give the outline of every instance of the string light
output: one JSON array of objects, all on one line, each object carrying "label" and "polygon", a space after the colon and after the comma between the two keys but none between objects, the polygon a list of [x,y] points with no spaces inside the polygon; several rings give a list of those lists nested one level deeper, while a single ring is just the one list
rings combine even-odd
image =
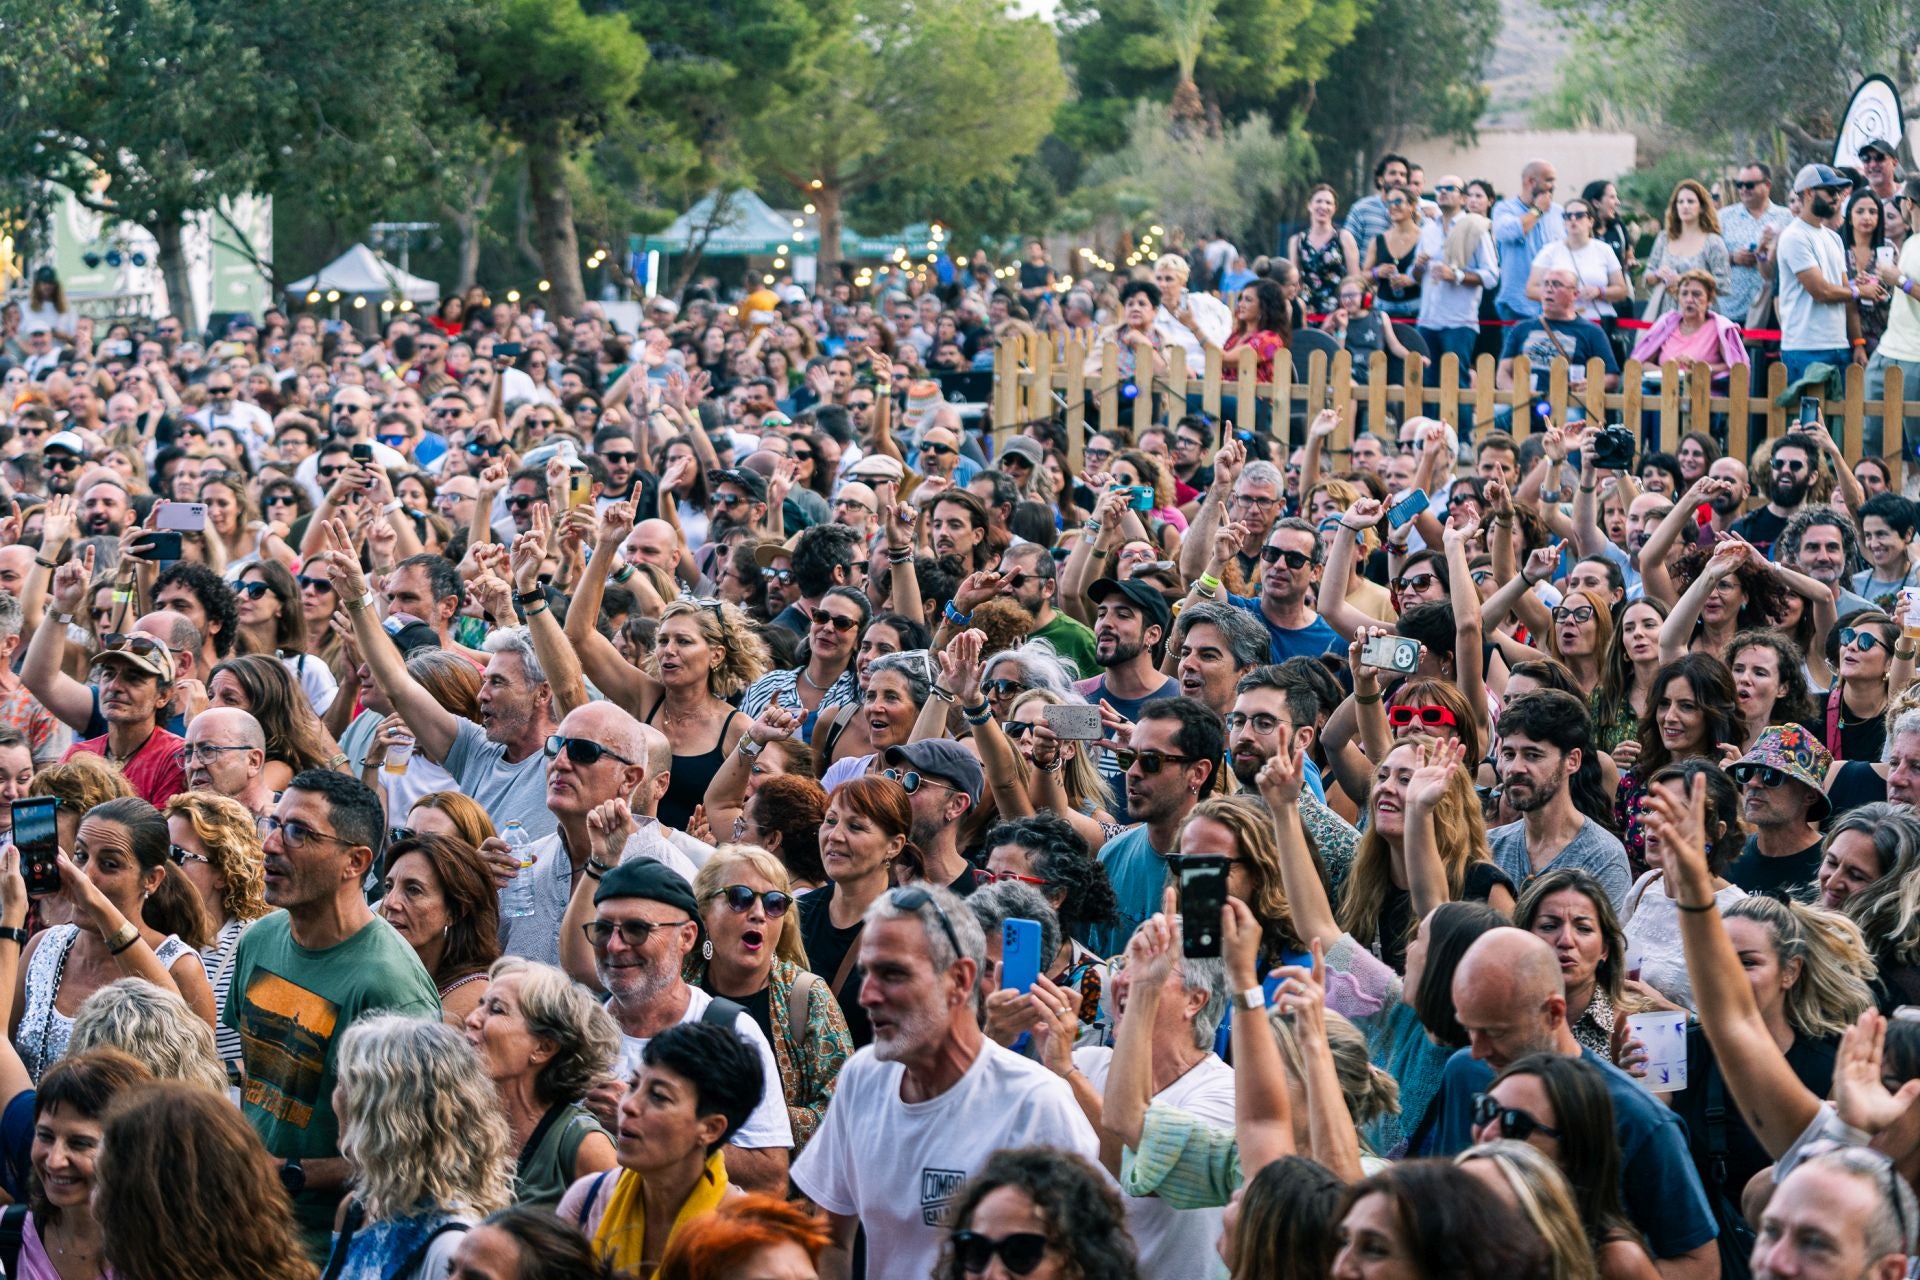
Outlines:
[{"label": "string light", "polygon": [[339,290],[330,290],[326,295],[326,301],[330,303],[337,303],[341,297]]}]

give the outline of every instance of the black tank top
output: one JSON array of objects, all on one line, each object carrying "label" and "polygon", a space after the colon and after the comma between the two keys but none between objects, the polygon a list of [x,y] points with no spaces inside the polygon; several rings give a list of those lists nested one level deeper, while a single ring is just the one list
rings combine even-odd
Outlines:
[{"label": "black tank top", "polygon": [[[740,712],[733,709],[724,723],[716,744],[711,750],[693,756],[673,755],[669,785],[658,806],[658,820],[667,827],[684,830],[696,807],[703,802],[706,790],[724,762],[727,731]],[[646,719],[650,725],[665,699],[655,704]]]}]

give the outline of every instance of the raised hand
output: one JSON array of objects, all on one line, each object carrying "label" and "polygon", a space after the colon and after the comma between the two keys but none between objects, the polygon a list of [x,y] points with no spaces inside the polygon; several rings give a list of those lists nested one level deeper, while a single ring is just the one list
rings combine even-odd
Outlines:
[{"label": "raised hand", "polygon": [[1245,445],[1228,431],[1227,436],[1215,457],[1212,490],[1218,499],[1224,504],[1230,494],[1235,480],[1246,461]]},{"label": "raised hand", "polygon": [[1316,416],[1309,429],[1309,440],[1324,440],[1332,435],[1340,420],[1340,413],[1331,407],[1320,411]]},{"label": "raised hand", "polygon": [[991,570],[981,570],[971,574],[961,583],[954,596],[954,607],[963,614],[970,614],[974,607],[998,596],[1002,590],[1003,580],[998,572]]},{"label": "raised hand", "polygon": [[1357,499],[1341,518],[1341,523],[1349,529],[1360,532],[1377,525],[1383,516],[1385,508],[1384,503],[1371,497]]},{"label": "raised hand", "polygon": [[628,500],[613,502],[599,513],[596,534],[596,545],[621,545],[634,529],[636,512],[635,504]]},{"label": "raised hand", "polygon": [[50,559],[56,558],[72,539],[76,526],[76,500],[72,494],[58,494],[50,497],[44,509],[42,529],[42,555]]},{"label": "raised hand", "polygon": [[1224,566],[1230,563],[1252,537],[1252,529],[1244,522],[1221,522],[1214,532],[1212,555],[1213,565]]},{"label": "raised hand", "polygon": [[1255,781],[1261,795],[1271,810],[1297,804],[1304,782],[1304,766],[1305,746],[1283,746],[1262,768]]},{"label": "raised hand", "polygon": [[1523,571],[1525,577],[1530,581],[1536,583],[1549,580],[1558,566],[1560,555],[1558,547],[1543,547],[1533,549],[1528,555]]},{"label": "raised hand", "polygon": [[1324,942],[1316,937],[1308,942],[1313,961],[1312,966],[1285,965],[1275,970],[1274,974],[1282,979],[1274,1000],[1275,1005],[1286,1015],[1293,1019],[1296,1034],[1311,1044],[1325,1043],[1326,1038],[1324,1017],[1326,998],[1325,988],[1318,976],[1324,972]]},{"label": "raised hand", "polygon": [[626,798],[617,797],[600,804],[588,813],[587,820],[591,858],[607,865],[618,865],[627,842],[637,828]]},{"label": "raised hand", "polygon": [[335,519],[327,522],[322,551],[317,558],[322,572],[332,584],[338,597],[343,600],[358,599],[367,596],[367,583],[354,548],[353,539],[344,521]]},{"label": "raised hand", "polygon": [[1498,480],[1492,480],[1487,482],[1484,488],[1485,499],[1488,510],[1495,515],[1510,515],[1512,511],[1511,494],[1506,484]]},{"label": "raised hand", "polygon": [[801,717],[791,710],[771,702],[767,708],[750,722],[746,732],[751,740],[763,747],[771,743],[789,741],[800,727]]},{"label": "raised hand", "polygon": [[1163,909],[1142,923],[1129,940],[1125,950],[1127,976],[1133,986],[1158,989],[1170,975],[1181,950],[1181,933],[1175,890],[1169,886],[1163,896]]},{"label": "raised hand", "polygon": [[1438,805],[1455,776],[1462,768],[1466,751],[1465,744],[1457,738],[1426,742],[1421,749],[1423,764],[1415,769],[1406,787],[1408,804],[1412,809],[1430,811]]},{"label": "raised hand", "polygon": [[1259,952],[1263,939],[1263,927],[1242,899],[1229,896],[1226,902],[1222,918],[1222,956],[1231,991],[1245,991],[1259,984]]},{"label": "raised hand", "polygon": [[1715,544],[1703,572],[1712,579],[1719,579],[1738,572],[1747,562],[1754,551],[1750,544],[1736,537],[1727,536]]},{"label": "raised hand", "polygon": [[1672,886],[1682,891],[1675,899],[1698,905],[1712,902],[1712,876],[1706,857],[1705,813],[1706,797],[1704,780],[1697,775],[1685,779],[1651,784],[1642,809],[1642,822],[1649,836],[1658,841],[1665,873]]},{"label": "raised hand", "polygon": [[1078,1011],[1080,996],[1075,990],[1056,984],[1043,974],[1037,977],[1028,999],[1035,1018],[1033,1029],[1036,1052],[1043,1065],[1064,1079],[1075,1069],[1071,1055],[1080,1030]]},{"label": "raised hand", "polygon": [[669,463],[659,482],[661,488],[676,493],[693,479],[697,470],[697,460],[689,455],[683,454]]},{"label": "raised hand", "polygon": [[980,699],[979,687],[983,668],[980,655],[986,639],[985,633],[978,629],[969,629],[954,637],[938,656],[945,686],[955,697],[957,703],[964,707],[978,706]]},{"label": "raised hand", "polygon": [[50,593],[57,613],[72,614],[78,611],[84,602],[94,573],[96,557],[94,546],[88,545],[80,554],[59,565],[52,578]]},{"label": "raised hand", "polygon": [[490,499],[506,488],[509,477],[509,471],[503,462],[497,459],[488,463],[482,470],[477,479],[477,489],[483,508],[491,505]]},{"label": "raised hand", "polygon": [[1883,1065],[1886,1018],[1871,1007],[1861,1013],[1855,1024],[1844,1031],[1831,1083],[1836,1111],[1841,1121],[1874,1135],[1894,1125],[1920,1095],[1920,1078],[1905,1081],[1896,1094],[1885,1086]]},{"label": "raised hand", "polygon": [[513,590],[511,583],[506,579],[493,572],[483,572],[472,579],[468,585],[468,593],[497,625],[510,625],[515,616],[512,600]]}]

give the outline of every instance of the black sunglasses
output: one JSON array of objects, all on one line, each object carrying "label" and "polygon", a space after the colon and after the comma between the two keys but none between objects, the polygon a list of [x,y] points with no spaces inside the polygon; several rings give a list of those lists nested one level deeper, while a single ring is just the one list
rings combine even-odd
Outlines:
[{"label": "black sunglasses", "polygon": [[952,783],[912,770],[902,770],[890,768],[883,770],[883,776],[900,784],[903,790],[910,796],[916,793],[924,785],[938,786],[950,790],[959,791]]},{"label": "black sunglasses", "polygon": [[1284,560],[1290,570],[1298,570],[1305,567],[1313,561],[1309,554],[1273,546],[1266,546],[1261,549],[1261,558],[1264,563],[1271,565]]},{"label": "black sunglasses", "polygon": [[301,575],[296,580],[301,590],[309,589],[331,593],[333,589],[333,585],[329,579],[307,575]]},{"label": "black sunglasses", "polygon": [[242,595],[251,600],[258,600],[270,593],[271,587],[269,583],[261,581],[236,583],[234,589],[237,595]]},{"label": "black sunglasses", "polygon": [[571,764],[580,767],[591,767],[605,757],[609,757],[622,764],[631,765],[635,762],[587,739],[554,734],[548,737],[544,743],[545,754],[550,758],[558,757],[564,749]]},{"label": "black sunglasses", "polygon": [[922,443],[921,450],[935,456],[944,456],[957,454],[958,450],[950,446],[936,442]]},{"label": "black sunglasses", "polygon": [[1531,1134],[1537,1132],[1555,1139],[1562,1137],[1562,1130],[1543,1124],[1524,1110],[1502,1106],[1498,1099],[1487,1093],[1475,1093],[1472,1100],[1472,1121],[1477,1126],[1484,1126],[1498,1119],[1502,1137],[1524,1142]]},{"label": "black sunglasses", "polygon": [[980,686],[982,693],[988,696],[1010,697],[1030,689],[1032,686],[1024,682],[1010,678],[1003,677],[981,682]]},{"label": "black sunglasses", "polygon": [[1409,591],[1425,591],[1439,580],[1437,574],[1429,572],[1410,575],[1406,575],[1394,580],[1393,585],[1395,589],[1403,594]]},{"label": "black sunglasses", "polygon": [[618,465],[623,465],[637,462],[641,455],[636,451],[603,451],[598,455],[607,462]]},{"label": "black sunglasses", "polygon": [[506,500],[506,505],[510,508],[516,510],[527,510],[539,499],[534,495],[513,495]]},{"label": "black sunglasses", "polygon": [[1875,647],[1892,648],[1879,634],[1869,630],[1853,628],[1842,628],[1839,633],[1839,644],[1842,649],[1851,645],[1856,646],[1863,653],[1871,652]]},{"label": "black sunglasses", "polygon": [[887,899],[894,908],[918,914],[923,907],[932,907],[956,957],[968,954],[960,944],[948,916],[935,898],[923,888],[914,887],[892,889]]},{"label": "black sunglasses", "polygon": [[1138,751],[1115,747],[1106,747],[1124,772],[1137,764],[1144,776],[1156,776],[1166,764],[1173,763],[1184,764],[1196,762],[1194,758],[1164,753],[1153,749]]},{"label": "black sunglasses", "polygon": [[836,631],[847,632],[856,629],[859,625],[859,620],[833,614],[821,609],[814,609],[811,613],[811,620],[815,625],[830,626]]},{"label": "black sunglasses", "polygon": [[1789,776],[1778,768],[1749,762],[1735,764],[1728,769],[1729,776],[1740,786],[1757,781],[1762,787],[1771,789],[1780,786]]},{"label": "black sunglasses", "polygon": [[1017,1277],[1030,1274],[1043,1259],[1049,1243],[1043,1234],[1022,1232],[994,1238],[967,1229],[953,1233],[951,1238],[956,1276],[983,1274],[997,1255],[1006,1270]]},{"label": "black sunglasses", "polygon": [[1744,181],[1736,180],[1733,184],[1737,190],[1743,191],[1752,190],[1764,184],[1763,182],[1758,180],[1752,181]]},{"label": "black sunglasses", "polygon": [[777,890],[757,891],[744,884],[734,884],[714,892],[708,896],[724,900],[731,911],[737,914],[743,914],[749,911],[756,900],[763,901],[767,917],[776,919],[784,916],[793,900],[789,894]]}]

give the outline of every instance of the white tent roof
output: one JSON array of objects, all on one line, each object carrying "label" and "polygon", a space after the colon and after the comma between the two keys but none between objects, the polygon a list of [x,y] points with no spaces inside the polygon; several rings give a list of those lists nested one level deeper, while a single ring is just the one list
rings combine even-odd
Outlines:
[{"label": "white tent roof", "polygon": [[375,298],[385,298],[396,294],[415,303],[435,303],[441,296],[440,287],[434,282],[402,271],[397,267],[382,260],[363,244],[355,244],[338,258],[315,274],[290,284],[287,291],[297,294],[337,290],[346,295],[363,295]]},{"label": "white tent roof", "polygon": [[790,220],[773,211],[757,193],[744,189],[726,193],[726,206],[715,213],[722,193],[709,193],[665,229],[648,237],[648,246],[672,253],[682,253],[705,236],[704,253],[714,256],[775,254],[782,244],[797,243],[801,233]]}]

